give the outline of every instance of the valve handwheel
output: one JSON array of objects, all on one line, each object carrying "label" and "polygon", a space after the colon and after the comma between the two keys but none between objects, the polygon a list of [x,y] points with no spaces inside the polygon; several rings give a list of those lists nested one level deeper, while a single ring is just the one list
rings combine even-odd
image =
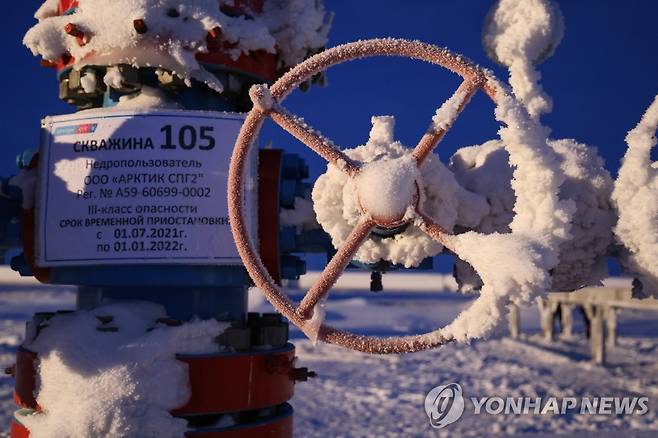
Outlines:
[{"label": "valve handwheel", "polygon": [[[374,227],[391,228],[412,221],[439,243],[451,249],[450,235],[430,217],[422,212],[419,200],[418,168],[437,145],[473,95],[481,88],[495,102],[495,88],[493,81],[478,66],[446,49],[416,41],[396,39],[374,39],[346,44],[329,49],[308,59],[289,71],[268,89],[265,85],[253,86],[250,92],[254,107],[246,118],[235,145],[230,165],[228,187],[228,203],[231,228],[239,253],[251,277],[274,307],[310,337],[326,342],[369,353],[393,353],[414,352],[439,346],[454,340],[437,332],[401,337],[380,338],[349,333],[323,324],[318,327],[312,319],[314,308],[328,293]],[[395,200],[368,199],[372,191],[356,188],[361,215],[355,227],[300,303],[296,306],[271,278],[249,237],[243,211],[244,173],[250,151],[264,120],[267,116],[330,163],[352,178],[358,178],[367,172],[369,181],[394,168],[397,178],[381,178],[382,185],[376,190],[379,196],[396,196]],[[287,112],[280,104],[288,94],[306,80],[329,67],[346,61],[373,56],[398,56],[416,59],[439,65],[461,76],[464,80],[449,101],[456,109],[438,124],[432,123],[411,154],[413,162],[406,158],[365,164],[352,160],[328,139],[312,129],[301,119]],[[390,207],[383,209],[382,203]]]}]

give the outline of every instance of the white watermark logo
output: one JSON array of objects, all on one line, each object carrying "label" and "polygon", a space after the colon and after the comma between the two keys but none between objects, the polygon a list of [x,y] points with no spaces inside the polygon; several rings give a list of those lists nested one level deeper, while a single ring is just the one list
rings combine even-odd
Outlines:
[{"label": "white watermark logo", "polygon": [[457,383],[451,383],[433,388],[426,396],[424,406],[432,428],[443,428],[459,420],[464,412],[466,403],[470,401],[475,415],[485,414],[492,415],[565,415],[569,413],[585,415],[643,415],[649,411],[648,397],[541,397],[509,397],[489,396],[464,398],[461,386]]},{"label": "white watermark logo", "polygon": [[457,383],[450,383],[450,384],[439,386],[432,389],[427,395],[425,399],[425,411],[429,418],[431,426],[435,428],[442,428],[457,421],[463,414],[465,405],[461,386]]}]

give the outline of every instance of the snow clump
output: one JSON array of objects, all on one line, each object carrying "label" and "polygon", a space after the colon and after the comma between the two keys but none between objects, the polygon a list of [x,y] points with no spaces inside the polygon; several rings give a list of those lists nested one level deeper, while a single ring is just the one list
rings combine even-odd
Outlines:
[{"label": "snow clump", "polygon": [[497,85],[497,98],[496,119],[504,124],[498,132],[509,154],[509,160],[514,168],[511,185],[516,197],[514,208],[515,215],[509,225],[510,233],[504,234],[499,233],[483,234],[472,231],[456,235],[448,239],[446,244],[458,257],[471,265],[483,280],[480,297],[448,326],[435,332],[438,336],[464,341],[485,336],[497,325],[511,303],[525,303],[547,292],[551,283],[549,271],[557,265],[560,244],[570,237],[570,221],[576,205],[570,200],[560,200],[558,195],[565,178],[560,169],[560,161],[555,153],[547,144],[547,130],[531,117],[519,102]]},{"label": "snow clump", "polygon": [[[451,173],[435,155],[429,155],[415,174],[419,187],[421,209],[449,232],[459,223],[477,223],[481,217],[488,213],[486,202],[482,197],[468,193],[459,186]],[[312,192],[313,205],[318,222],[331,237],[334,247],[338,248],[343,244],[358,221],[361,214],[357,193],[359,178],[352,179],[335,166],[329,165],[326,172],[317,179]],[[355,256],[355,260],[368,264],[384,260],[407,267],[418,266],[425,258],[438,254],[443,247],[411,222],[402,232],[385,238],[374,233],[361,245]],[[384,163],[398,161],[403,164],[411,162],[411,151],[393,138],[395,118],[388,116],[372,117],[372,126],[369,139],[365,145],[343,151],[351,158],[365,164],[366,170],[369,163],[378,162]],[[376,179],[360,190],[377,190],[382,186]],[[395,210],[406,209],[405,206],[387,206]],[[384,195],[379,195],[379,200],[384,203]],[[410,183],[405,189],[415,188]]]},{"label": "snow clump", "polygon": [[[548,144],[560,159],[560,171],[566,178],[560,189],[560,199],[574,201],[577,207],[572,220],[571,238],[560,245],[560,262],[552,272],[552,290],[573,290],[589,284],[595,284],[606,275],[607,269],[604,265],[612,239],[611,231],[616,219],[610,200],[612,189],[612,179],[596,149],[570,139],[548,140]],[[504,233],[509,231],[513,215],[514,195],[511,185],[512,168],[508,162],[509,154],[500,140],[492,140],[478,146],[472,146],[460,149],[452,157],[450,167],[458,181],[468,190],[485,196],[491,207],[490,214],[486,216],[475,230],[486,234],[495,232]],[[456,277],[463,291],[480,288],[481,282],[467,264],[458,261],[456,265]]]},{"label": "snow clump", "polygon": [[559,6],[550,0],[499,0],[491,9],[485,21],[483,32],[483,44],[489,56],[499,63],[508,67],[510,75],[509,80],[516,96],[524,104],[532,118],[537,118],[543,113],[551,112],[552,100],[543,92],[539,81],[542,75],[533,67],[552,55],[562,39],[564,32],[564,22]]},{"label": "snow clump", "polygon": [[629,131],[626,137],[628,147],[616,181],[612,198],[618,212],[619,219],[614,231],[618,240],[625,248],[621,261],[625,269],[639,278],[642,288],[634,288],[634,294],[641,297],[658,297],[658,162],[652,162],[651,149],[657,144],[656,133],[658,126],[658,96],[656,96],[636,127]]},{"label": "snow clump", "polygon": [[186,420],[171,416],[170,411],[185,404],[190,395],[187,366],[176,359],[176,353],[211,353],[221,350],[215,339],[229,324],[211,320],[189,322],[177,327],[168,327],[158,323],[157,319],[167,317],[161,305],[143,302],[131,302],[119,304],[108,304],[89,311],[83,310],[67,314],[57,315],[50,319],[34,340],[27,340],[24,346],[39,356],[37,401],[42,411],[20,416],[20,422],[29,429],[31,438],[73,437],[135,437],[140,436],[183,437],[187,428]]}]

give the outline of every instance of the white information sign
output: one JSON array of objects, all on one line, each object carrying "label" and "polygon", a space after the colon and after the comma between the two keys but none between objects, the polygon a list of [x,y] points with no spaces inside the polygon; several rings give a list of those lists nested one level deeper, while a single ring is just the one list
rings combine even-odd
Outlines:
[{"label": "white information sign", "polygon": [[[227,113],[179,111],[138,112],[134,111],[100,110],[47,118],[42,123],[43,132],[40,150],[37,237],[37,264],[44,267],[58,266],[125,264],[241,264],[230,230],[227,209],[227,177],[232,149],[244,119],[244,115]],[[253,227],[255,208],[255,159],[250,166],[251,184],[246,188],[245,213]]]}]

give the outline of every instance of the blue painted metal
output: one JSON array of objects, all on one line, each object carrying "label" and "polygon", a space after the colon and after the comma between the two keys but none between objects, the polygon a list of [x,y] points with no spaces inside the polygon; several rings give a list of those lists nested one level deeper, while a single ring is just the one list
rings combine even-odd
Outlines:
[{"label": "blue painted metal", "polygon": [[6,252],[12,249],[20,247],[20,227],[19,223],[21,208],[22,194],[19,188],[9,185],[9,178],[0,178],[0,264],[4,263]]},{"label": "blue painted metal", "polygon": [[118,103],[120,98],[126,94],[117,91],[111,88],[107,88],[109,89],[104,93],[103,98],[103,107],[108,108],[115,107]]},{"label": "blue painted metal", "polygon": [[34,276],[25,258],[25,254],[21,252],[21,253],[11,258],[10,265],[11,269],[19,273],[20,276],[25,277]]},{"label": "blue painted metal", "polygon": [[[88,309],[96,307],[99,302],[142,300],[161,304],[166,308],[168,317],[180,320],[189,320],[191,315],[204,319],[216,318],[223,321],[238,321],[244,319],[247,306],[247,297],[243,284],[233,287],[209,287],[179,286],[127,286],[105,287],[79,286],[77,298],[77,307],[81,309]],[[178,271],[184,272],[184,269]]]},{"label": "blue painted metal", "polygon": [[373,271],[384,272],[399,270],[405,270],[409,269],[414,270],[433,270],[433,258],[429,257],[424,259],[417,267],[407,268],[402,265],[396,264],[386,261],[382,261],[375,263],[364,263],[352,260],[348,268],[369,270]]},{"label": "blue painted metal", "polygon": [[281,260],[281,277],[284,279],[293,280],[297,280],[302,275],[306,273],[306,263],[301,257],[289,254],[282,254],[280,258]]},{"label": "blue painted metal", "polygon": [[16,158],[16,163],[18,168],[20,169],[24,169],[28,167],[34,156],[36,152],[35,150],[27,150],[19,154]]},{"label": "blue painted metal", "polygon": [[167,265],[113,265],[106,266],[59,267],[51,270],[51,282],[58,284],[66,284],[89,285],[109,287],[117,287],[122,285],[141,286],[153,286],[164,287],[168,286],[185,287],[234,287],[249,284],[249,278],[243,266],[201,266],[191,265],[187,266]]},{"label": "blue painted metal", "polygon": [[[319,229],[322,236],[317,237],[323,242],[318,245],[308,245],[304,243],[312,241],[312,237],[305,238],[307,231],[299,230],[295,227],[281,227],[279,235],[280,271],[282,279],[295,280],[306,273],[306,263],[298,254],[314,252],[327,253],[328,246],[333,250],[329,236]],[[295,205],[295,197],[309,198],[311,189],[310,184],[301,181],[309,176],[309,169],[304,160],[298,154],[283,154],[281,162],[281,179],[279,189],[279,201],[281,209],[293,209]],[[315,237],[315,229],[310,235]]]},{"label": "blue painted metal", "polygon": [[296,154],[284,154],[282,161],[282,174],[284,178],[301,180],[309,177],[309,170],[308,166],[303,159]]}]

